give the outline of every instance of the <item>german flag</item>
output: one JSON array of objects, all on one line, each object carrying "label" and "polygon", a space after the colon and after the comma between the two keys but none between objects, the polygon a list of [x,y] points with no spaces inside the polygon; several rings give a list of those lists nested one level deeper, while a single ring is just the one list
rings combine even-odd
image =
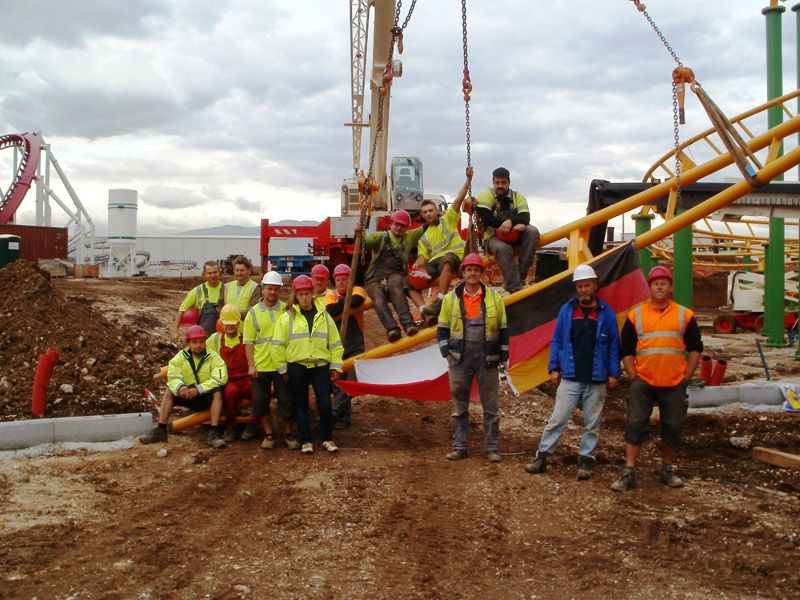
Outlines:
[{"label": "german flag", "polygon": [[[557,315],[562,305],[576,294],[570,271],[548,279],[546,288],[536,285],[529,289],[529,294],[506,307],[510,339],[509,374],[519,392],[527,391],[549,380],[547,369],[549,358],[549,346],[555,327]],[[649,290],[633,243],[629,242],[613,249],[593,259],[587,263],[593,267],[598,276],[599,291],[597,296],[614,308],[620,326],[631,309],[649,297]]]}]

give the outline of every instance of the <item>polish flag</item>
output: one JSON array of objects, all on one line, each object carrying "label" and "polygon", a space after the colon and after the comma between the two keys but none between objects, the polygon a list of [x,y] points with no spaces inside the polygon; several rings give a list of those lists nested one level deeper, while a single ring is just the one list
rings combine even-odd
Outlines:
[{"label": "polish flag", "polygon": [[450,399],[450,393],[447,360],[441,356],[439,347],[435,344],[419,350],[405,354],[376,359],[357,359],[353,362],[358,381],[336,381],[338,386],[352,396],[358,396],[367,394],[416,400],[445,401]]}]

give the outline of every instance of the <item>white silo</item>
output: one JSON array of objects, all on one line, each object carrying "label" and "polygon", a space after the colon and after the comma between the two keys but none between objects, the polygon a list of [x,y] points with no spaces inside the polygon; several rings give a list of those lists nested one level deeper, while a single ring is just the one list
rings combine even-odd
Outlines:
[{"label": "white silo", "polygon": [[137,190],[127,189],[110,189],[108,200],[108,227],[109,259],[107,265],[107,276],[134,276],[137,227],[138,195]]}]

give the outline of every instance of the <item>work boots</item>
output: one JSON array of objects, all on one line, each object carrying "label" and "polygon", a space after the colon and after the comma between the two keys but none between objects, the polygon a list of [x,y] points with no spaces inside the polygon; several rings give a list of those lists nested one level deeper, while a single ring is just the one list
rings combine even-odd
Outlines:
[{"label": "work boots", "polygon": [[592,457],[586,456],[580,456],[579,461],[577,475],[577,479],[582,480],[587,480],[591,478],[592,474],[592,470],[596,460]]},{"label": "work boots", "polygon": [[626,466],[623,471],[620,477],[611,484],[611,489],[614,491],[625,491],[633,488],[636,486],[635,475],[635,468]]},{"label": "work boots", "polygon": [[139,437],[139,441],[144,444],[158,443],[163,442],[167,442],[168,436],[167,429],[156,426],[147,434],[143,435]]},{"label": "work boots", "polygon": [[545,452],[538,451],[533,462],[525,464],[524,467],[525,471],[532,474],[542,474],[546,472],[548,459],[550,455]]},{"label": "work boots", "polygon": [[393,343],[397,341],[402,337],[401,330],[397,327],[390,329],[387,333],[388,342]]},{"label": "work boots", "polygon": [[237,436],[237,431],[236,427],[226,427],[225,432],[224,430],[223,438],[226,443],[235,441]]},{"label": "work boots", "polygon": [[670,487],[677,488],[683,486],[683,481],[681,478],[674,474],[672,465],[667,464],[663,464],[660,469],[657,476],[659,481]]},{"label": "work boots", "polygon": [[221,449],[225,448],[227,444],[220,433],[217,428],[212,426],[208,433],[207,442],[211,447],[217,449]]}]

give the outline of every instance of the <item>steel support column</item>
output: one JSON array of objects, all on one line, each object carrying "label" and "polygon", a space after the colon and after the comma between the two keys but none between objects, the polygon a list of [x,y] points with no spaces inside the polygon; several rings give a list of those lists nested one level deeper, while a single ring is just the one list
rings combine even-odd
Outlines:
[{"label": "steel support column", "polygon": [[[674,286],[673,297],[676,302],[688,308],[693,308],[693,281],[692,272],[693,252],[692,225],[689,225],[673,233],[673,268]],[[678,214],[685,212],[685,209],[678,209]]]},{"label": "steel support column", "polygon": [[[651,213],[646,214],[638,213],[632,215],[635,225],[635,233],[637,237],[650,230],[652,221],[656,216]],[[638,252],[639,260],[643,271],[646,277],[654,265],[651,252],[649,247],[643,247]]]}]

